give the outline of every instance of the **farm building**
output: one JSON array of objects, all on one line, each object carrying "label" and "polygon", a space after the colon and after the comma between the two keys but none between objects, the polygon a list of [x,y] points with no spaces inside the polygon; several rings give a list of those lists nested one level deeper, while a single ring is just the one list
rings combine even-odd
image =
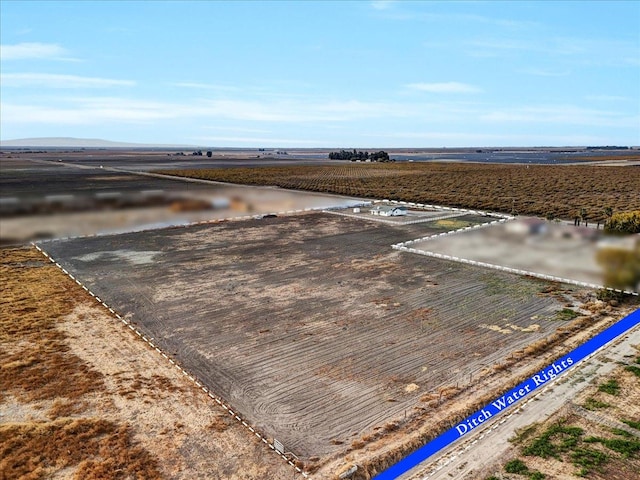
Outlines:
[{"label": "farm building", "polygon": [[407,208],[402,206],[376,206],[371,209],[371,215],[388,216],[403,216],[407,215]]},{"label": "farm building", "polygon": [[506,224],[506,232],[517,235],[529,235],[542,234],[547,231],[547,223],[543,220],[531,217],[512,221]]}]

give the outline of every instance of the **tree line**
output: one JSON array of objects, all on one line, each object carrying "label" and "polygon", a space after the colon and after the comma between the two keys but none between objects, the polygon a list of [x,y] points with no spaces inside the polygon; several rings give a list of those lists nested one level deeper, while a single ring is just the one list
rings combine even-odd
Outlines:
[{"label": "tree line", "polygon": [[374,152],[370,153],[366,151],[348,150],[343,150],[331,152],[329,154],[329,159],[336,160],[362,161],[381,162],[392,162],[396,160],[390,159],[388,152],[382,151]]}]

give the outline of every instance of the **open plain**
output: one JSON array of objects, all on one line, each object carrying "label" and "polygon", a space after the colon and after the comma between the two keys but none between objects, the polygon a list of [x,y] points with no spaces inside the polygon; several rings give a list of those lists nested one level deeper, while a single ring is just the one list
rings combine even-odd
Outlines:
[{"label": "open plain", "polygon": [[[375,221],[369,213],[345,216],[324,212],[302,212],[264,216],[259,213],[275,211],[245,186],[233,220],[219,220],[223,211],[187,212],[208,215],[208,224],[182,226],[173,210],[169,226],[157,224],[142,230],[125,227],[123,233],[39,242],[39,246],[167,355],[225,402],[244,423],[298,457],[297,466],[319,478],[333,478],[351,465],[360,465],[354,478],[365,479],[426,441],[486,399],[618,318],[623,313],[597,300],[590,290],[392,250],[393,244],[495,220],[478,213],[456,212],[446,219],[437,212],[414,214],[419,223]],[[227,187],[212,183],[137,175],[133,170],[152,168],[153,158],[125,158],[99,168],[108,158],[84,162],[80,154],[71,162],[37,158],[12,159],[13,176],[3,177],[17,197],[65,195],[65,191],[79,192],[85,182],[98,182],[105,198],[150,190],[209,200]],[[152,375],[161,367],[140,360],[143,351],[164,359],[141,341],[122,354],[131,370],[131,388],[126,388],[104,357],[119,358],[110,328],[122,328],[117,318],[89,315],[100,327],[72,319],[70,339],[81,337],[81,347],[59,346],[62,356],[74,354],[107,378],[122,397],[132,396],[144,386],[145,405],[163,388]],[[262,474],[284,478],[278,467],[267,461],[265,469],[236,459],[238,449],[260,462],[261,456],[241,449],[243,431],[252,449],[262,448],[253,434],[239,421],[233,434],[228,450],[217,450],[216,468],[198,463],[191,469],[213,468],[221,478],[236,475],[241,478],[245,467],[255,479]],[[343,192],[357,194],[361,181],[398,181],[396,166],[351,165],[338,168],[359,178],[348,177]],[[355,199],[269,189],[277,195],[294,195],[285,209],[294,209],[298,201],[347,205]],[[160,410],[153,422],[135,412],[128,421],[157,432],[162,422]],[[72,214],[103,219],[134,210],[124,208],[104,214],[91,210],[64,214],[72,225]],[[302,178],[301,189],[310,181],[335,181],[328,169]],[[203,394],[201,400],[190,394],[180,397],[188,405],[216,404]],[[153,461],[151,475],[173,476],[161,462]],[[29,168],[42,172],[44,181],[27,186]],[[64,418],[78,418],[83,413],[67,402]],[[281,462],[288,476],[297,472],[264,446],[264,452]],[[178,447],[169,442],[163,455],[174,458]],[[21,387],[2,401],[14,404]],[[99,417],[108,413],[91,408],[83,411]],[[408,164],[401,172],[407,179],[414,167]],[[212,431],[221,422],[211,415]],[[193,436],[207,442],[200,429]],[[27,290],[40,283],[33,277]],[[172,398],[186,391],[179,387]],[[50,181],[60,175],[60,185]]]},{"label": "open plain", "polygon": [[286,448],[304,459],[336,453],[347,443],[410,413],[425,395],[437,393],[438,388],[467,383],[484,369],[504,359],[508,353],[551,334],[561,325],[555,314],[565,306],[553,297],[539,295],[545,286],[543,282],[432,259],[400,254],[389,249],[392,243],[429,232],[428,224],[393,226],[319,213],[45,243],[41,247],[159,345],[263,432],[282,441]]}]

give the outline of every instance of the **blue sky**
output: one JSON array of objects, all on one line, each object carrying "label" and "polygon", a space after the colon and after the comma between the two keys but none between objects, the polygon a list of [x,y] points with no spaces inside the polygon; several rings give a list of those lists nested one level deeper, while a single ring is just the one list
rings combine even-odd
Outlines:
[{"label": "blue sky", "polygon": [[640,145],[640,1],[506,2],[307,1],[302,2],[77,1],[67,2],[2,0],[0,4],[1,66],[1,139],[64,136],[144,143],[268,147],[403,147]]}]

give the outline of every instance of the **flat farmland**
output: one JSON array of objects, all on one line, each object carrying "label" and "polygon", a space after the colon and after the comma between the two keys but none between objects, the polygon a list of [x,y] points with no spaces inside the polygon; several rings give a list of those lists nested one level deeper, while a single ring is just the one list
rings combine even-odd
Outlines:
[{"label": "flat farmland", "polygon": [[327,192],[361,197],[393,200],[504,212],[517,212],[521,215],[546,216],[573,220],[584,209],[589,222],[603,221],[606,217],[604,210],[608,205],[615,211],[628,211],[640,208],[640,166],[578,165],[493,164],[455,162],[432,162],[420,163],[398,162],[389,164],[353,164],[346,166],[301,166],[210,169],[164,170],[166,174],[252,185],[276,185],[283,188]]},{"label": "flat farmland", "polygon": [[[554,297],[539,293],[550,284],[501,272],[393,251],[390,245],[440,231],[434,224],[390,225],[321,213],[249,220],[44,243],[43,248],[103,300],[129,320],[264,434],[276,438],[303,460],[340,454],[355,440],[413,414],[415,407],[425,407],[442,388],[467,383],[515,351],[550,335],[565,323],[557,319],[565,304]],[[459,217],[471,222],[483,222],[484,217]]]}]

